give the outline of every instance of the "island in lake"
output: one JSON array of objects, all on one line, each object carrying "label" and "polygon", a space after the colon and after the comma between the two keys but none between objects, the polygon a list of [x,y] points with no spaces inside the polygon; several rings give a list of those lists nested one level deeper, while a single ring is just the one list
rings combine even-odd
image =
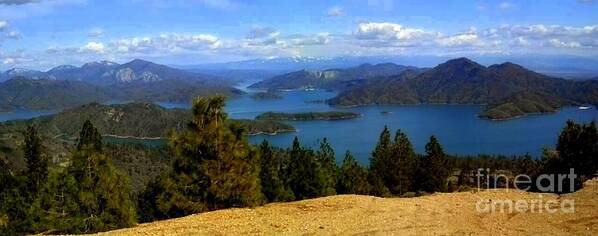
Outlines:
[{"label": "island in lake", "polygon": [[352,119],[356,118],[360,116],[360,114],[352,112],[347,112],[331,111],[329,112],[315,112],[293,113],[269,112],[263,113],[257,116],[255,120],[289,120],[298,121],[321,120],[337,120]]},{"label": "island in lake", "polygon": [[[43,136],[71,140],[77,136],[80,128],[86,120],[90,120],[104,136],[143,139],[157,139],[167,137],[171,131],[184,129],[192,117],[192,111],[184,109],[167,109],[152,103],[136,103],[105,105],[97,103],[93,103],[66,110],[57,114],[26,120],[16,120],[0,123],[0,135],[23,133],[29,125],[36,127]],[[244,128],[244,135],[271,134],[296,131],[292,125],[270,120],[230,119],[231,123],[236,122]]]},{"label": "island in lake", "polygon": [[255,100],[273,100],[282,99],[282,96],[278,93],[274,91],[267,91],[265,92],[258,92],[256,93],[251,95],[251,98]]}]

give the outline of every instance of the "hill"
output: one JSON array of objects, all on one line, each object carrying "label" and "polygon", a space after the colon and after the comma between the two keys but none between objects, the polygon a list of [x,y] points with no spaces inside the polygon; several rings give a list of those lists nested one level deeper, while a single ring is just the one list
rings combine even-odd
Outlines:
[{"label": "hill", "polygon": [[[27,125],[34,125],[45,135],[49,137],[63,137],[63,139],[71,139],[75,138],[86,120],[90,120],[102,135],[130,137],[166,137],[171,130],[181,130],[191,118],[191,111],[183,109],[167,109],[152,103],[134,103],[110,105],[104,105],[97,103],[92,103],[86,105],[66,110],[58,114],[27,120],[8,121],[0,124],[0,134],[19,132],[24,131]],[[249,135],[264,133],[270,133],[294,131],[293,127],[283,123],[272,121],[239,120],[240,124],[246,127],[247,133]]]},{"label": "hill", "polygon": [[261,81],[250,86],[249,88],[260,89],[270,89],[274,90],[295,89],[315,88],[342,89],[364,82],[366,80],[371,78],[389,76],[398,74],[408,69],[416,69],[418,68],[392,64],[394,63],[373,64],[365,64],[355,67],[340,69],[316,70],[301,70],[277,76]]},{"label": "hill", "polygon": [[[583,189],[575,193],[563,195],[530,193],[513,190],[488,190],[477,192],[444,193],[412,198],[384,198],[356,195],[340,195],[287,203],[275,203],[255,208],[231,209],[210,212],[179,218],[143,224],[130,228],[101,233],[98,235],[137,235],[141,234],[164,235],[270,235],[275,234],[294,235],[305,234],[328,235],[369,235],[373,234],[420,235],[539,235],[547,234],[560,235],[593,235],[598,229],[598,179],[588,181]],[[566,200],[575,200],[575,213],[564,213],[559,210],[555,213],[542,212],[530,210],[510,213],[504,212],[481,213],[476,211],[476,203],[481,200],[492,202],[510,200],[514,201],[521,200],[528,202],[542,200],[543,202],[552,201],[560,203]]]},{"label": "hill", "polygon": [[74,107],[93,102],[122,101],[180,102],[187,102],[196,97],[201,97],[217,95],[223,95],[229,97],[234,97],[244,92],[231,87],[216,85],[212,82],[183,80],[177,79],[149,81],[135,81],[128,83],[119,83],[108,86],[100,86],[81,81],[67,80],[35,79],[29,79],[22,77],[16,77],[0,84],[0,111],[9,111],[19,108],[35,110],[57,110]]},{"label": "hill", "polygon": [[572,81],[548,76],[528,70],[518,65],[509,62],[486,67],[466,58],[459,58],[450,60],[420,74],[407,71],[400,75],[381,79],[341,93],[329,101],[332,105],[349,106],[376,104],[482,104],[487,105],[487,110],[480,116],[492,119],[506,119],[534,113],[556,112],[561,106],[584,104],[598,104],[598,82],[593,80],[581,81]]},{"label": "hill", "polygon": [[87,103],[99,101],[105,101],[111,98],[105,89],[86,83],[78,81],[64,81],[44,79],[33,80],[22,77],[17,77],[0,84],[0,111],[9,111],[18,108],[25,108],[37,110],[50,110],[60,108],[77,106]]}]

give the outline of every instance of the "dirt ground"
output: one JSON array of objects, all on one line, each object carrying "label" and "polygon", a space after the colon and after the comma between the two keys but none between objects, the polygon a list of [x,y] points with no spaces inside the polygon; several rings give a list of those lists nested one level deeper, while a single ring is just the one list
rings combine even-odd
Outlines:
[{"label": "dirt ground", "polygon": [[[598,235],[598,180],[587,181],[585,188],[575,193],[564,195],[530,193],[513,190],[490,190],[453,193],[445,193],[413,198],[383,198],[355,195],[341,195],[288,203],[276,203],[254,208],[220,210],[174,219],[138,225],[136,227],[103,233],[107,235],[293,235],[389,235],[571,235]],[[512,200],[514,209],[510,213],[507,203],[503,209],[499,203],[495,205],[495,212],[481,212],[477,209],[482,210],[504,200]],[[516,200],[536,206],[534,209],[515,209]],[[574,213],[564,212],[572,209],[570,200],[574,200]],[[537,206],[539,201],[543,202],[543,208],[541,212]],[[557,212],[549,213],[545,207],[548,202],[549,209]]]}]

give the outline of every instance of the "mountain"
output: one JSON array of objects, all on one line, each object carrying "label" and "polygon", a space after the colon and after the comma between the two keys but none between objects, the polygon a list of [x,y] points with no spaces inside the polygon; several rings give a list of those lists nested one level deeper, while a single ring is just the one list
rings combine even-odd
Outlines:
[{"label": "mountain", "polygon": [[68,65],[63,65],[55,67],[45,72],[22,69],[12,69],[0,74],[0,82],[19,76],[32,79],[50,79],[59,80],[82,81],[95,85],[106,86],[135,82],[151,82],[165,80],[174,80],[201,81],[206,84],[225,86],[229,86],[233,83],[223,79],[218,76],[192,72],[185,70],[170,67],[139,59],[136,59],[124,64],[107,61],[98,61],[86,63],[79,67]]},{"label": "mountain", "polygon": [[196,97],[203,97],[217,95],[221,95],[229,97],[234,97],[244,92],[231,87],[216,85],[210,82],[177,79],[149,81],[137,80],[126,83],[119,83],[108,86],[95,85],[81,81],[41,79],[28,79],[19,77],[0,83],[0,111],[10,111],[19,108],[34,110],[54,110],[68,108],[85,104],[92,102],[123,101],[179,102],[189,102]]},{"label": "mountain", "polygon": [[362,83],[368,79],[379,77],[383,77],[400,74],[402,72],[409,69],[414,70],[418,69],[413,67],[398,65],[392,63],[374,64],[363,64],[356,67],[341,69],[315,70],[302,70],[273,77],[251,85],[250,88],[259,89],[281,90],[286,89],[322,88],[335,89],[342,89]]},{"label": "mountain", "polygon": [[99,61],[95,62],[90,62],[85,64],[80,67],[76,67],[71,65],[62,65],[51,69],[45,73],[45,76],[52,79],[66,80],[83,81],[93,84],[100,85],[105,85],[113,83],[111,75],[116,67],[119,66],[117,63],[106,61]]},{"label": "mountain", "polygon": [[105,101],[111,98],[107,93],[106,89],[82,82],[78,81],[51,80],[47,79],[39,79],[35,80],[22,77],[17,77],[0,84],[0,110],[8,111],[18,108],[24,108],[36,110],[49,110],[80,105],[91,102],[98,101]]},{"label": "mountain", "polygon": [[[86,120],[90,120],[103,136],[124,137],[135,137],[139,138],[148,137],[167,137],[170,130],[180,130],[186,127],[187,122],[191,119],[191,111],[183,109],[167,109],[152,103],[135,103],[108,105],[104,105],[97,103],[91,103],[85,105],[63,111],[57,114],[26,120],[8,121],[0,124],[0,134],[16,133],[24,131],[28,125],[33,125],[43,134],[48,137],[60,138],[66,140],[72,140],[76,138],[83,124]],[[284,123],[273,121],[237,120],[246,129],[246,134],[250,135],[262,133],[270,133],[294,131],[293,127]]]},{"label": "mountain", "polygon": [[369,83],[363,86],[342,92],[336,97],[330,100],[329,104],[344,106],[349,106],[373,104],[476,104],[486,104],[486,110],[480,116],[492,119],[506,119],[520,116],[531,113],[555,112],[562,106],[582,104],[598,104],[598,81],[573,81],[550,77],[527,69],[519,65],[507,62],[486,67],[466,58],[459,58],[450,60],[420,74],[415,76],[400,75],[405,79],[395,79],[389,78]]},{"label": "mountain", "polygon": [[16,77],[25,77],[35,79],[45,78],[44,72],[39,71],[35,70],[31,70],[22,68],[14,68],[0,73],[0,82],[2,82],[10,79]]}]

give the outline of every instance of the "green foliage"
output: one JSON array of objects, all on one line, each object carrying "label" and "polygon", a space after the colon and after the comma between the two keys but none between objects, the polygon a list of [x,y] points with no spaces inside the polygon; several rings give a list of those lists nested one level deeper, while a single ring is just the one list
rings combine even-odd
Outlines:
[{"label": "green foliage", "polygon": [[87,150],[94,152],[102,152],[102,139],[101,135],[98,131],[92,124],[88,119],[84,123],[79,135],[76,146],[78,151]]},{"label": "green foliage", "polygon": [[338,167],[336,163],[336,157],[334,152],[330,144],[325,137],[320,144],[320,148],[316,154],[316,161],[319,165],[319,169],[323,183],[322,195],[326,196],[331,195],[335,195],[336,193],[335,187],[336,187],[338,172]]},{"label": "green foliage", "polygon": [[294,199],[293,193],[287,187],[285,184],[285,178],[283,174],[286,170],[288,163],[288,159],[284,152],[276,152],[265,139],[259,147],[260,151],[260,180],[262,192],[268,202],[287,201]]},{"label": "green foliage", "polygon": [[30,214],[36,219],[33,228],[37,231],[47,231],[67,233],[85,233],[102,231],[130,226],[134,224],[136,218],[134,205],[130,197],[130,184],[127,176],[121,173],[112,163],[111,159],[102,153],[101,137],[96,128],[89,122],[85,122],[80,134],[77,145],[77,150],[71,157],[72,164],[64,170],[53,173],[39,198],[35,200],[32,206],[38,214]]},{"label": "green foliage", "polygon": [[[152,183],[153,186],[140,195],[140,202],[152,204],[151,211],[160,211],[154,217],[145,216],[144,220],[180,216],[210,210],[232,207],[252,206],[260,202],[261,192],[259,182],[259,152],[249,145],[243,134],[243,127],[235,124],[226,123],[227,116],[224,110],[224,97],[215,97],[210,99],[200,98],[195,100],[192,107],[193,116],[185,131],[173,134],[171,138],[171,145],[176,155],[171,170]],[[154,192],[154,198],[147,192]]]},{"label": "green foliage", "polygon": [[416,167],[415,158],[415,153],[411,143],[406,134],[399,130],[397,130],[392,148],[392,152],[390,161],[387,164],[390,170],[395,170],[393,171],[387,172],[384,178],[386,183],[386,185],[393,194],[401,195],[412,190],[413,179],[414,171]]},{"label": "green foliage", "polygon": [[578,177],[575,181],[574,186],[569,186],[565,180],[563,183],[563,191],[567,192],[571,190],[576,190],[582,187],[582,184],[585,179],[590,178],[598,171],[598,131],[595,122],[587,124],[577,124],[572,121],[568,121],[558,137],[555,155],[546,154],[544,158],[544,167],[542,172],[546,174],[568,174],[572,168]]},{"label": "green foliage", "polygon": [[314,153],[313,150],[302,148],[297,137],[295,137],[291,149],[288,151],[290,160],[288,175],[288,185],[293,192],[296,200],[300,200],[322,196],[326,185],[323,178],[324,177],[322,173]]},{"label": "green foliage", "polygon": [[398,129],[393,140],[391,140],[391,135],[389,130],[386,126],[381,134],[377,145],[373,153],[370,162],[370,179],[372,186],[373,194],[382,196],[390,194],[397,195],[401,195],[406,192],[412,190],[412,185],[415,166],[415,153],[411,143],[406,134]]},{"label": "green foliage", "polygon": [[24,157],[27,163],[28,193],[33,197],[35,197],[41,187],[45,183],[48,173],[48,163],[47,156],[42,154],[42,149],[41,140],[35,128],[31,126],[27,129],[24,142],[25,143],[23,147]]},{"label": "green foliage", "polygon": [[432,135],[429,142],[426,145],[426,155],[421,158],[418,163],[419,163],[415,178],[416,182],[416,189],[428,192],[438,192],[447,190],[447,178],[449,177],[451,169],[448,159],[437,139]]},{"label": "green foliage", "polygon": [[370,190],[369,184],[367,179],[368,175],[367,170],[363,167],[359,165],[351,153],[347,151],[344,158],[341,166],[338,180],[337,185],[337,192],[340,194],[360,194],[365,195],[369,194]]}]

